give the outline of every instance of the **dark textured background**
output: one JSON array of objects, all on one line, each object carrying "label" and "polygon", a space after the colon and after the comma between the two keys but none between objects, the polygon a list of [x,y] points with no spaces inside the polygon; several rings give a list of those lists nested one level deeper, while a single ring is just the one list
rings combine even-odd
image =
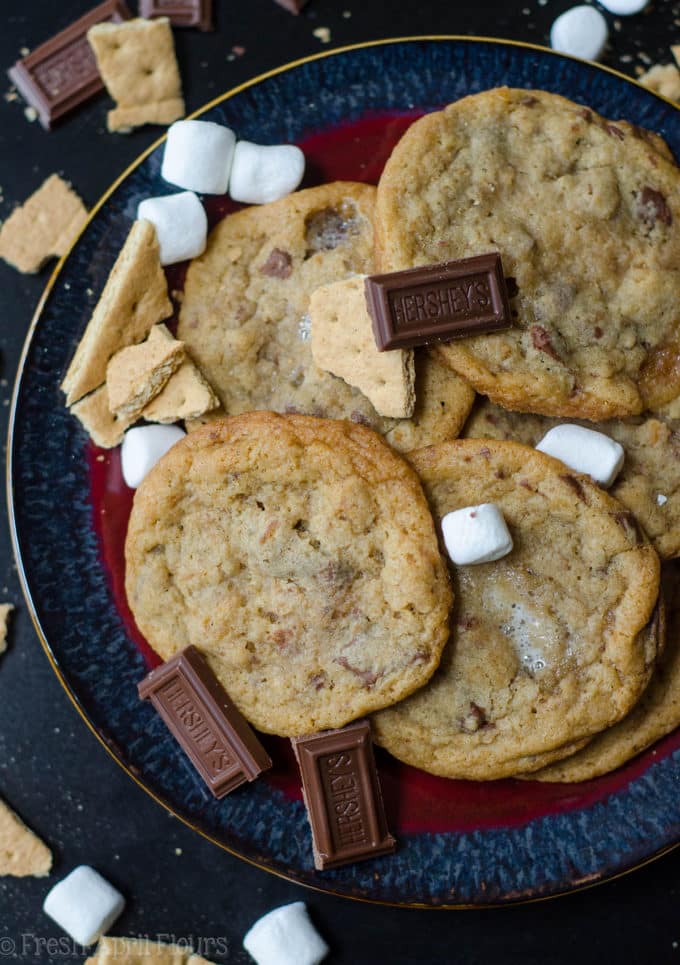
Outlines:
[{"label": "dark textured background", "polygon": [[[413,911],[362,905],[310,892],[264,873],[217,849],[164,812],[118,768],[76,714],[44,657],[21,597],[6,525],[0,532],[0,599],[17,603],[10,634],[10,649],[0,661],[0,793],[46,839],[55,852],[55,872],[50,880],[0,878],[0,960],[46,963],[80,962],[84,957],[58,942],[62,934],[40,911],[48,886],[81,862],[95,866],[123,891],[129,901],[113,932],[188,941],[216,962],[244,963],[250,960],[241,947],[242,934],[257,917],[278,904],[303,899],[333,951],[327,962],[351,965],[454,962],[458,965],[505,963],[680,963],[680,851],[617,881],[546,903],[482,912]],[[217,32],[176,31],[176,41],[188,110],[194,110],[219,93],[266,70],[325,48],[312,31],[322,26],[331,29],[330,47],[389,36],[442,33],[466,33],[546,43],[551,20],[570,4],[561,0],[492,1],[466,0],[387,4],[378,0],[313,0],[298,18],[268,0],[216,0]],[[146,128],[126,137],[105,133],[106,96],[80,109],[49,135],[25,118],[23,101],[6,99],[10,84],[0,85],[0,220],[55,170],[71,181],[88,205],[93,204],[117,175],[158,135],[158,128]],[[669,60],[668,44],[680,41],[680,5],[656,0],[643,15],[618,19],[610,15],[611,45],[604,62],[633,75],[636,67]],[[50,269],[35,277],[21,276],[0,261],[0,416],[4,438],[12,383],[23,339]],[[88,0],[0,0],[0,69],[90,8]]]}]

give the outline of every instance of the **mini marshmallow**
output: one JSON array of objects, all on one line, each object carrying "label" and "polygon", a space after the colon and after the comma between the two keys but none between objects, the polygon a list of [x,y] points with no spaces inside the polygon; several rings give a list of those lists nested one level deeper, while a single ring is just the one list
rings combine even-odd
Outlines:
[{"label": "mini marshmallow", "polygon": [[499,507],[492,502],[475,506],[469,506],[446,514],[441,521],[442,534],[447,552],[452,561],[458,565],[478,564],[497,560],[509,553],[513,547],[513,541]]},{"label": "mini marshmallow", "polygon": [[43,904],[43,911],[51,918],[78,944],[86,946],[93,944],[109,928],[122,912],[125,904],[123,896],[90,866],[81,865],[76,868],[65,878],[54,886],[47,895]]},{"label": "mini marshmallow", "polygon": [[596,9],[590,6],[580,5],[569,9],[557,18],[551,27],[550,42],[553,49],[563,53],[589,60],[597,60],[603,52],[608,39],[608,27],[604,16]]},{"label": "mini marshmallow", "polygon": [[207,238],[207,218],[204,208],[197,196],[191,192],[183,192],[177,194],[146,199],[139,204],[137,212],[138,220],[147,220],[154,225],[160,248],[160,265],[169,265],[199,256],[205,250]]},{"label": "mini marshmallow", "polygon": [[624,461],[625,451],[619,443],[602,433],[573,424],[561,424],[548,431],[537,445],[536,449],[560,460],[572,470],[589,475],[604,487],[610,486],[621,469]]},{"label": "mini marshmallow", "polygon": [[304,175],[305,161],[303,152],[297,147],[293,145],[262,146],[246,141],[238,141],[235,149],[229,184],[229,192],[233,200],[250,204],[264,204],[280,199],[296,189]]},{"label": "mini marshmallow", "polygon": [[648,4],[649,0],[600,0],[601,5],[610,12],[616,15],[626,16],[638,13],[645,9]]},{"label": "mini marshmallow", "polygon": [[656,497],[656,502],[659,507],[663,506],[668,502],[668,498],[666,495],[659,493]]},{"label": "mini marshmallow", "polygon": [[123,478],[127,486],[131,488],[137,488],[148,473],[159,460],[179,439],[183,438],[186,434],[180,427],[172,425],[146,425],[130,429],[124,435],[121,451],[121,462]]},{"label": "mini marshmallow", "polygon": [[227,127],[212,122],[196,120],[180,120],[171,125],[168,131],[160,175],[168,182],[188,190],[204,194],[226,194],[236,141],[235,134]]},{"label": "mini marshmallow", "polygon": [[274,909],[254,923],[243,939],[243,946],[259,965],[318,965],[328,954],[329,949],[310,921],[305,903],[300,901]]}]

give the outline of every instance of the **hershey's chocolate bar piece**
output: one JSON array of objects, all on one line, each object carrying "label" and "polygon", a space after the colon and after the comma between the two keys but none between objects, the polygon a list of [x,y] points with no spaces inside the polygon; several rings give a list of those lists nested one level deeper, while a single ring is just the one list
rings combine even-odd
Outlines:
[{"label": "hershey's chocolate bar piece", "polygon": [[369,721],[360,721],[343,728],[295,738],[291,741],[300,767],[304,797],[313,837],[315,867],[323,870],[393,852],[396,842],[387,829],[381,792],[373,752]]},{"label": "hershey's chocolate bar piece", "polygon": [[197,27],[202,31],[209,31],[213,29],[212,14],[212,0],[139,0],[139,15],[148,19],[160,16],[167,16],[173,26],[182,27]]},{"label": "hershey's chocolate bar piece", "polygon": [[277,4],[292,13],[297,15],[309,0],[274,0]]},{"label": "hershey's chocolate bar piece", "polygon": [[145,699],[149,698],[216,798],[221,798],[246,781],[252,781],[271,766],[271,760],[246,721],[215,677],[201,653],[193,646],[189,646],[169,661],[150,672],[138,686],[139,697]]},{"label": "hershey's chocolate bar piece", "polygon": [[36,109],[40,122],[45,129],[50,129],[55,121],[102,90],[104,85],[99,74],[93,53],[87,39],[87,31],[94,25],[109,21],[117,23],[131,18],[132,14],[123,0],[106,0],[17,62],[8,72],[11,80],[28,103]]},{"label": "hershey's chocolate bar piece", "polygon": [[370,276],[365,280],[365,291],[368,310],[372,318],[374,335],[379,349],[407,348],[435,341],[443,341],[505,329],[511,326],[509,302],[499,253],[491,253],[435,265]]}]

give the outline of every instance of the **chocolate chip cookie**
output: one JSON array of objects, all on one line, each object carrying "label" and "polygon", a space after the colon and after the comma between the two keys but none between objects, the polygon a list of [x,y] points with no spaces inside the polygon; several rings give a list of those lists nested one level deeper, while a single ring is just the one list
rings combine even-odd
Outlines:
[{"label": "chocolate chip cookie", "polygon": [[556,782],[575,782],[589,780],[619,767],[680,725],[680,565],[676,562],[663,564],[662,583],[668,607],[668,630],[664,647],[651,681],[640,700],[626,717],[613,727],[596,736],[584,750],[557,763],[531,774],[532,779]]},{"label": "chocolate chip cookie", "polygon": [[367,425],[384,435],[392,445],[403,451],[457,436],[471,406],[475,393],[462,378],[451,378],[448,367],[423,352],[416,359],[416,408],[411,419],[382,418],[360,391],[315,365],[311,354],[309,304],[311,293],[322,285],[373,269],[373,218],[375,187],[356,183],[335,183],[296,192],[277,202],[240,211],[223,219],[210,235],[206,252],[191,264],[187,275],[177,335],[219,396],[225,413],[232,414],[262,409],[348,419]]},{"label": "chocolate chip cookie", "polygon": [[[612,420],[596,425],[577,420],[572,420],[608,435],[622,445],[626,452],[623,467],[609,491],[632,512],[647,534],[661,557],[667,559],[680,555],[680,414],[673,414],[670,406],[657,413],[621,420]],[[479,397],[464,427],[463,436],[470,438],[508,439],[535,446],[549,429],[565,421],[536,415],[514,413]]]},{"label": "chocolate chip cookie", "polygon": [[259,730],[288,736],[341,726],[353,719],[401,699],[426,682],[437,667],[447,637],[451,592],[429,509],[416,474],[374,431],[349,422],[257,411],[207,425],[179,441],[150,472],[136,492],[126,540],[126,592],[136,622],[154,650],[166,660],[190,643],[200,649],[238,708]]},{"label": "chocolate chip cookie", "polygon": [[434,678],[412,697],[373,716],[375,740],[404,762],[442,776],[481,780],[509,776],[565,756],[569,743],[586,739],[624,717],[647,686],[655,660],[657,639],[647,626],[654,611],[659,589],[659,560],[624,507],[585,477],[570,473],[561,462],[518,443],[487,440],[457,440],[413,453],[410,458],[421,479],[436,518],[467,505],[493,501],[501,508],[515,543],[511,553],[496,562],[450,568],[455,598],[451,637]]},{"label": "chocolate chip cookie", "polygon": [[515,325],[508,331],[447,342],[436,353],[478,390],[509,409],[597,420],[633,415],[661,405],[680,395],[680,205],[680,172],[658,138],[627,123],[608,121],[589,109],[547,92],[500,88],[468,97],[415,122],[397,145],[379,181],[376,212],[379,270],[391,271],[499,250],[511,297]]}]

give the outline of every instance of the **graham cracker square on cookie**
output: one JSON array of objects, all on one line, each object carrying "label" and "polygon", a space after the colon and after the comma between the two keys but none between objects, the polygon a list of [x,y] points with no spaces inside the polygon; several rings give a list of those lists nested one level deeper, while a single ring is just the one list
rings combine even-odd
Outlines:
[{"label": "graham cracker square on cookie", "polygon": [[87,210],[78,196],[62,178],[54,173],[20,206],[15,209],[0,230],[0,257],[23,273],[35,273],[51,257],[64,255],[84,226],[88,216]]},{"label": "graham cracker square on cookie", "polygon": [[120,350],[111,359],[107,367],[106,382],[110,411],[119,418],[136,419],[145,407],[164,387],[172,375],[179,367],[184,359],[184,343],[175,339],[163,323],[153,326],[146,341]]},{"label": "graham cracker square on cookie", "polygon": [[135,19],[119,23],[104,23],[96,25],[89,30],[87,36],[94,52],[99,71],[109,93],[118,105],[108,113],[107,124],[109,131],[123,131],[149,123],[167,125],[184,116],[185,108],[170,22],[167,16],[152,20]]},{"label": "graham cracker square on cookie", "polygon": [[52,863],[52,855],[50,850],[38,836],[34,834],[8,806],[4,801],[0,800],[0,875],[10,875],[19,877],[30,876],[44,876],[49,873]]},{"label": "graham cracker square on cookie", "polygon": [[148,334],[154,324],[172,315],[172,306],[167,294],[167,282],[160,263],[159,248],[154,227],[148,221],[135,221],[108,278],[102,294],[79,344],[62,384],[62,389],[66,394],[66,404],[70,405],[104,383],[108,361],[120,349],[143,340]]},{"label": "graham cracker square on cookie", "polygon": [[371,319],[366,306],[363,276],[355,276],[348,279],[320,287],[312,293],[310,302],[312,355],[317,366],[341,378],[364,393],[379,414],[389,417],[408,418],[413,414],[415,402],[415,372],[413,350],[379,351],[374,338]]}]

